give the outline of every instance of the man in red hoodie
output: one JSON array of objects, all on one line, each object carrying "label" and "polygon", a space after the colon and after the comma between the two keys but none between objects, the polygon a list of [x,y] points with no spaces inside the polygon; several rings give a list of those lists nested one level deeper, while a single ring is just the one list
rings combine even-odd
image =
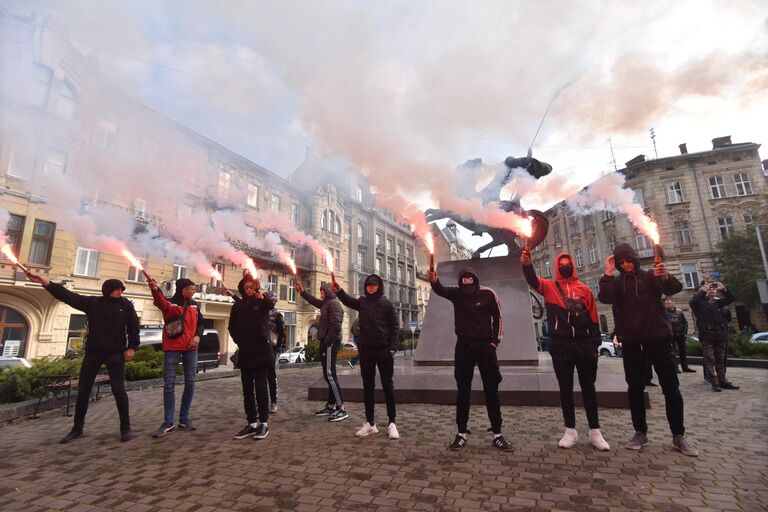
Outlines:
[{"label": "man in red hoodie", "polygon": [[544,297],[551,342],[549,349],[560,390],[560,399],[565,425],[565,432],[558,444],[561,448],[570,448],[576,443],[578,436],[575,426],[575,409],[573,393],[574,368],[578,373],[583,402],[589,426],[589,443],[599,450],[606,451],[611,448],[600,432],[595,385],[598,357],[597,348],[601,339],[594,296],[590,288],[578,280],[572,257],[567,252],[557,255],[555,269],[555,280],[543,279],[536,276],[529,250],[523,250],[520,259],[526,280],[530,286]]}]

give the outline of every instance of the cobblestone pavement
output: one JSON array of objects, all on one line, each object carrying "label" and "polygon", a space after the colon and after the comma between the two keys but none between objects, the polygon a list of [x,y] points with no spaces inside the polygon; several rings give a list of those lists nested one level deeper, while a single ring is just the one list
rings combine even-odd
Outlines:
[{"label": "cobblestone pavement", "polygon": [[[128,511],[133,512],[166,511],[271,510],[331,511],[344,510],[518,510],[623,511],[656,510],[680,512],[768,510],[768,370],[729,368],[729,377],[743,389],[713,394],[699,373],[681,375],[689,439],[702,451],[699,458],[688,458],[672,449],[660,388],[651,388],[650,445],[638,453],[619,447],[632,433],[628,410],[600,409],[602,429],[612,448],[609,452],[594,451],[586,442],[587,429],[583,409],[576,412],[580,443],[568,451],[555,446],[563,430],[560,408],[503,407],[504,433],[514,446],[514,453],[501,453],[491,446],[484,407],[472,407],[469,446],[461,453],[445,449],[455,434],[453,406],[406,404],[398,407],[399,440],[388,440],[383,432],[366,440],[353,437],[364,419],[362,403],[349,403],[350,419],[336,424],[311,415],[322,403],[306,401],[307,385],[319,376],[319,367],[280,371],[281,393],[279,411],[270,418],[270,435],[262,441],[232,439],[232,435],[245,425],[238,377],[199,382],[193,408],[197,432],[178,431],[156,440],[149,434],[162,423],[162,388],[129,392],[135,438],[129,443],[119,443],[116,408],[110,397],[90,405],[84,438],[63,446],[57,441],[71,428],[71,420],[52,410],[36,420],[24,420],[0,427],[0,510]],[[385,407],[377,403],[377,418],[384,424]],[[620,360],[601,360],[602,365],[621,365]]]}]

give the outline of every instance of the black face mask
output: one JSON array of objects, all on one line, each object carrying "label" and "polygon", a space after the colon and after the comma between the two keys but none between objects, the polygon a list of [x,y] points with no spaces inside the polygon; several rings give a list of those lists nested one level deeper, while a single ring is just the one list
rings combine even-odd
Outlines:
[{"label": "black face mask", "polygon": [[559,272],[561,276],[567,279],[568,278],[572,277],[573,273],[573,269],[574,270],[572,265],[563,265],[559,267]]},{"label": "black face mask", "polygon": [[460,278],[459,287],[460,291],[465,294],[470,295],[476,290],[476,284],[474,278],[471,276],[467,275]]}]

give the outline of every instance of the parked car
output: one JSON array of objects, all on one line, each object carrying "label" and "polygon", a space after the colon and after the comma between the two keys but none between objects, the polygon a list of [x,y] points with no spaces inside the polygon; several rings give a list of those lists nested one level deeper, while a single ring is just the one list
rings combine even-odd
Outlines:
[{"label": "parked car", "polygon": [[753,342],[764,343],[768,343],[768,332],[760,332],[752,335],[751,340]]},{"label": "parked car", "polygon": [[14,367],[23,366],[30,369],[32,365],[24,358],[12,356],[0,356],[0,369],[7,368],[12,368]]},{"label": "parked car", "polygon": [[[209,367],[218,367],[220,359],[220,341],[218,331],[214,329],[205,329],[198,348],[198,364],[204,363]],[[162,337],[163,325],[154,324],[140,326],[140,347],[147,346],[151,346],[157,350],[162,352]]]},{"label": "parked car", "polygon": [[547,352],[548,352],[551,339],[550,336],[546,335],[541,335],[537,340],[537,347],[538,351]]},{"label": "parked car", "polygon": [[306,360],[305,351],[305,347],[301,346],[295,346],[288,351],[283,353],[279,355],[278,360],[279,363],[289,363],[289,364],[305,362]]},{"label": "parked car", "polygon": [[601,343],[598,348],[598,355],[606,357],[616,357],[616,348],[608,335],[602,333],[601,338]]},{"label": "parked car", "polygon": [[351,342],[346,342],[341,345],[341,349],[351,350],[356,351],[358,351],[358,347],[355,343],[350,341]]}]

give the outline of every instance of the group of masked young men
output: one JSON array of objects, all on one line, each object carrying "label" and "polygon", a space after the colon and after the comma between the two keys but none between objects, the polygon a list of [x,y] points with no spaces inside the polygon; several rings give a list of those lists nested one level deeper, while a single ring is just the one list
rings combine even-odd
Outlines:
[{"label": "group of masked young men", "polygon": [[[699,453],[685,437],[684,408],[672,346],[673,332],[661,298],[679,293],[683,285],[658,262],[650,272],[642,269],[633,248],[621,243],[605,261],[605,273],[599,282],[599,301],[612,305],[616,334],[621,340],[632,422],[635,432],[624,448],[638,450],[648,444],[644,391],[646,383],[646,360],[654,366],[664,395],[673,447],[689,457]],[[344,314],[341,304],[358,311],[360,364],[364,390],[365,422],[355,435],[363,438],[379,432],[374,419],[375,376],[377,367],[385,397],[388,420],[387,434],[390,439],[399,439],[393,381],[394,355],[398,344],[399,324],[394,306],[384,295],[383,282],[375,273],[365,278],[363,294],[355,299],[335,283],[321,285],[320,299],[313,296],[296,281],[296,288],[305,300],[320,310],[318,334],[323,375],[329,390],[325,407],[314,414],[335,422],[349,418],[336,373],[336,354],[340,347]],[[595,385],[600,338],[595,299],[590,288],[579,281],[572,257],[567,252],[557,256],[554,280],[538,278],[532,265],[530,251],[524,250],[520,258],[527,283],[544,297],[551,340],[550,352],[559,387],[565,432],[557,445],[568,449],[577,443],[573,389],[574,369],[577,373],[589,428],[589,443],[600,451],[611,449],[600,431]],[[481,285],[477,274],[468,268],[459,271],[457,286],[443,286],[434,270],[427,272],[433,291],[453,304],[456,337],[454,371],[457,387],[456,421],[458,432],[448,448],[459,451],[467,445],[470,396],[475,365],[480,371],[493,446],[506,452],[513,449],[501,434],[502,418],[497,388],[502,378],[496,354],[504,330],[497,293]],[[132,438],[123,375],[124,365],[138,345],[138,319],[131,303],[122,297],[123,284],[114,279],[104,282],[103,297],[82,297],[31,273],[31,279],[40,283],[55,297],[86,313],[89,321],[89,333],[81,372],[74,428],[61,442],[81,437],[92,382],[102,363],[106,364],[120,415],[122,441]],[[276,411],[276,391],[269,397],[270,367],[274,373],[276,351],[270,341],[275,328],[275,296],[260,289],[259,280],[247,274],[237,287],[240,294],[232,308],[228,329],[237,347],[247,425],[234,437],[262,439],[268,435],[269,411]],[[176,295],[168,302],[153,279],[149,281],[155,304],[163,313],[166,323],[183,318],[184,329],[180,338],[170,338],[164,329],[163,338],[166,372],[164,398],[165,412],[164,423],[154,435],[160,437],[175,430],[173,389],[179,360],[184,364],[185,382],[178,429],[195,430],[188,417],[193,393],[196,351],[202,329],[202,315],[193,299],[194,285],[187,279],[178,280]]]}]

